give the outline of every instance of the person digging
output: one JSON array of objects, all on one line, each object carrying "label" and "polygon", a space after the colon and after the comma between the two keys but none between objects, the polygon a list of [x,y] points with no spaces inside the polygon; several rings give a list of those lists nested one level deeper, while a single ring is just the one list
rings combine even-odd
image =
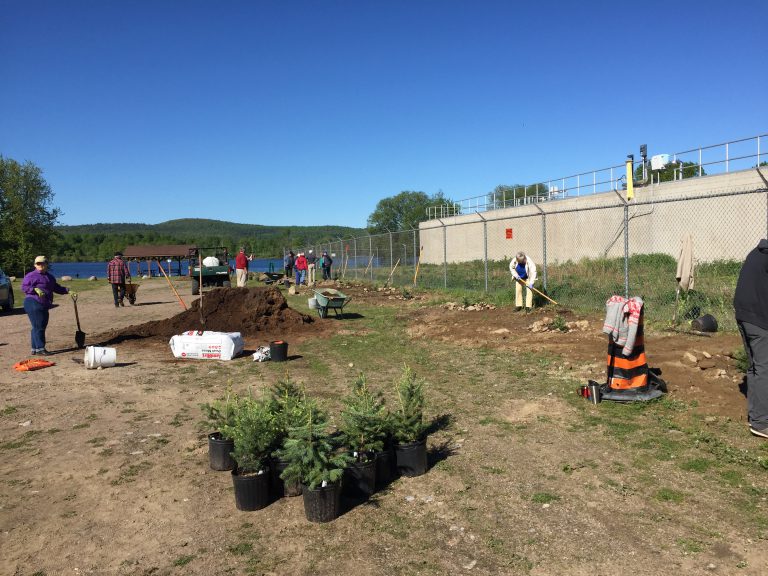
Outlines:
[{"label": "person digging", "polygon": [[510,261],[509,269],[515,283],[515,311],[518,312],[522,310],[523,304],[523,291],[525,291],[525,304],[526,312],[530,312],[533,305],[533,287],[536,280],[536,264],[523,252],[518,252],[515,258]]}]

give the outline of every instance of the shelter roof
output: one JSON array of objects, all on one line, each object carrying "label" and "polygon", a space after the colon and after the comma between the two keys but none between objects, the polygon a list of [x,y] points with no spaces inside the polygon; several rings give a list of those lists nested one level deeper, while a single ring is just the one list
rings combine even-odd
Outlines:
[{"label": "shelter roof", "polygon": [[191,245],[184,244],[180,245],[139,245],[127,246],[123,251],[124,258],[163,258],[172,257],[187,258],[197,249],[197,245]]}]

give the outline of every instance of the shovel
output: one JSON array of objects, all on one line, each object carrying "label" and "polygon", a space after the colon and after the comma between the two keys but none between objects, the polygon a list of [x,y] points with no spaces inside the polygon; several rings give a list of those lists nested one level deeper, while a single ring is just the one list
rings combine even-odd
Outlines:
[{"label": "shovel", "polygon": [[75,334],[75,340],[77,347],[81,349],[84,348],[86,335],[85,332],[81,331],[80,326],[79,316],[77,306],[77,295],[71,295],[72,300],[74,305],[75,317],[76,315],[77,330]]}]

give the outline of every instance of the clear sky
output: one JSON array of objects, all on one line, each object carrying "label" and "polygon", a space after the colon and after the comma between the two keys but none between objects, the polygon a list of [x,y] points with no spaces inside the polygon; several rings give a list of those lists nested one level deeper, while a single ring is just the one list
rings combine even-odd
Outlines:
[{"label": "clear sky", "polygon": [[0,156],[39,165],[53,190],[63,225],[108,222],[156,223],[175,218],[210,218],[263,225],[364,225],[379,200],[406,190],[443,193],[455,200],[483,194],[500,184],[532,183],[617,164],[647,142],[650,154],[679,151],[768,132],[768,0],[655,2],[438,0],[0,0]]}]

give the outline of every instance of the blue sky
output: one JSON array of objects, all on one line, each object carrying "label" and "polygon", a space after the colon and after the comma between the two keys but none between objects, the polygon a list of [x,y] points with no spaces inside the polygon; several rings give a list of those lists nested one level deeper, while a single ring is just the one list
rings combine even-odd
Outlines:
[{"label": "blue sky", "polygon": [[199,0],[0,0],[0,156],[39,165],[53,190],[63,225],[103,222],[160,222],[174,218],[201,217],[265,225],[364,225],[379,200],[406,190],[444,193],[455,200],[483,194],[500,184],[529,183],[618,164],[645,142],[651,153],[674,152],[768,132],[768,52],[764,32],[768,16],[768,1],[542,2],[427,0],[227,1]]}]

